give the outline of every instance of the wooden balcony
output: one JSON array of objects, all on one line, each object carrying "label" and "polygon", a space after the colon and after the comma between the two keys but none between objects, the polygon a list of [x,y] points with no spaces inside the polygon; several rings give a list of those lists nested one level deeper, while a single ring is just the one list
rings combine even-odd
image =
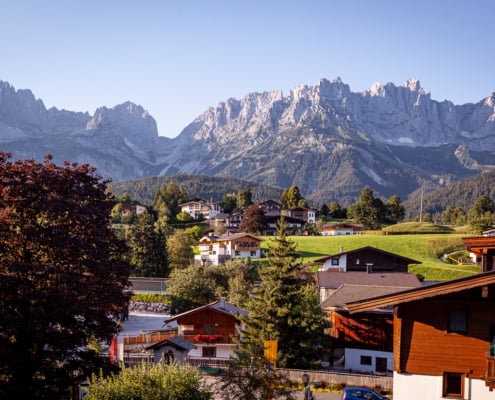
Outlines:
[{"label": "wooden balcony", "polygon": [[234,344],[233,335],[229,335],[227,334],[223,335],[217,334],[210,335],[206,334],[196,334],[194,335],[181,335],[184,339],[194,344],[206,344],[210,345],[223,344]]},{"label": "wooden balcony", "polygon": [[250,245],[248,244],[235,244],[234,248],[236,252],[237,251],[256,251],[260,249],[260,246],[255,244]]},{"label": "wooden balcony", "polygon": [[494,355],[490,355],[490,351],[486,353],[487,365],[485,380],[485,383],[491,392],[495,387],[495,357]]}]

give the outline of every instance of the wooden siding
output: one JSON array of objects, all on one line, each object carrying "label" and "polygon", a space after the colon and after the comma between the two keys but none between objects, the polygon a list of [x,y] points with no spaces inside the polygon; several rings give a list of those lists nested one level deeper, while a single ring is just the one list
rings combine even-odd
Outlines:
[{"label": "wooden siding", "polygon": [[[483,379],[486,373],[486,353],[489,349],[490,337],[490,332],[495,325],[495,317],[493,300],[477,298],[466,299],[465,296],[445,296],[432,300],[425,300],[402,304],[395,309],[394,316],[394,367],[396,371],[406,373],[440,376],[445,372],[461,372],[475,378]],[[454,309],[466,310],[468,317],[468,330],[466,334],[448,333],[450,311]]]},{"label": "wooden siding", "polygon": [[393,333],[393,320],[391,314],[387,315],[374,313],[363,313],[354,315],[350,315],[346,312],[339,313],[337,312],[329,312],[329,320],[333,326],[329,329],[330,336],[334,337],[334,346],[349,348],[357,348],[382,351],[392,352],[393,348],[392,331]]},{"label": "wooden siding", "polygon": [[[188,315],[182,317],[177,321],[179,325],[187,325],[194,326],[194,330],[188,330],[182,333],[184,335],[195,335],[202,334],[206,335],[211,334],[218,334],[227,336],[236,334],[235,333],[236,320],[234,316],[217,311],[213,309],[208,308],[199,313],[195,313]],[[213,328],[213,331],[208,330]]]},{"label": "wooden siding", "polygon": [[372,249],[363,249],[362,251],[349,253],[347,255],[347,260],[346,271],[367,271],[367,264],[369,263],[373,264],[371,268],[374,273],[380,271],[384,272],[388,271],[399,272],[408,272],[408,262],[399,256],[395,257]]}]

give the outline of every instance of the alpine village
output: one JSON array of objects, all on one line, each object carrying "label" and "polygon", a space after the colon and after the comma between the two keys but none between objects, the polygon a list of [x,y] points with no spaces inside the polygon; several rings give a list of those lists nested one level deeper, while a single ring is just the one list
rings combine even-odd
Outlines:
[{"label": "alpine village", "polygon": [[[441,137],[448,116],[432,124],[429,132],[417,119],[447,105],[433,101],[415,79],[400,87],[375,85],[357,97],[340,78],[333,81],[322,80],[314,87],[298,87],[285,98],[276,93],[253,94],[240,101],[232,99],[202,114],[175,139],[158,138],[151,116],[132,103],[97,110],[94,116],[49,109],[29,91],[18,91],[6,82],[0,82],[0,192],[0,399],[329,399],[344,398],[416,400],[441,399],[495,399],[495,179],[493,147],[479,132],[495,133],[495,95],[475,104],[448,109],[465,116],[448,139]],[[391,140],[409,135],[406,145]],[[411,144],[422,136],[423,148]]]}]

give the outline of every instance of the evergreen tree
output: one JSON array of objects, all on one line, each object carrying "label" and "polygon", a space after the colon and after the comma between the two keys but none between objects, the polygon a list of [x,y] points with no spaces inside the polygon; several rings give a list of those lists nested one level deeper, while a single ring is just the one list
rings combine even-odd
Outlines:
[{"label": "evergreen tree", "polygon": [[298,206],[301,199],[302,200],[303,198],[299,189],[296,185],[293,185],[288,189],[287,194],[287,200],[286,205],[288,209],[293,208]]},{"label": "evergreen tree", "polygon": [[285,236],[287,226],[282,219],[278,225],[278,234],[273,243],[269,245],[268,257],[269,264],[260,267],[259,272],[262,283],[254,289],[253,296],[248,303],[247,308],[249,314],[245,321],[245,330],[239,343],[239,359],[246,363],[251,357],[262,358],[264,341],[269,339],[278,340],[278,365],[289,368],[294,367],[300,367],[305,368],[314,366],[320,360],[321,350],[318,346],[324,343],[324,329],[327,325],[327,320],[319,305],[318,293],[312,282],[306,266],[301,260],[294,243]]},{"label": "evergreen tree", "polygon": [[239,190],[239,191],[237,195],[237,207],[241,209],[242,210],[246,210],[252,204],[252,197],[251,190],[249,186],[248,186],[243,190]]},{"label": "evergreen tree", "polygon": [[220,203],[221,206],[224,211],[224,212],[229,214],[233,212],[236,209],[237,205],[237,196],[234,194],[225,194],[222,199]]},{"label": "evergreen tree", "polygon": [[320,208],[319,213],[324,217],[328,216],[330,211],[329,212],[329,208],[326,204],[322,204],[322,206]]},{"label": "evergreen tree", "polygon": [[174,221],[178,213],[180,213],[181,209],[179,205],[183,203],[187,200],[187,194],[183,188],[177,186],[174,181],[170,181],[167,186],[161,188],[157,191],[154,202],[153,208],[157,213],[159,217],[167,217],[168,222]]},{"label": "evergreen tree", "polygon": [[164,277],[168,276],[168,269],[166,243],[165,235],[160,227],[156,225],[151,214],[145,213],[139,216],[134,224],[128,229],[128,244],[131,250],[130,262],[133,267],[133,276],[156,277]]},{"label": "evergreen tree", "polygon": [[345,217],[342,215],[342,209],[339,203],[335,202],[331,202],[328,206],[328,211],[329,209],[328,215],[333,218],[341,218]]},{"label": "evergreen tree", "polygon": [[475,202],[471,208],[468,213],[468,221],[471,226],[475,229],[480,230],[484,230],[490,228],[493,224],[493,217],[494,203],[489,196],[485,195],[481,195]]}]

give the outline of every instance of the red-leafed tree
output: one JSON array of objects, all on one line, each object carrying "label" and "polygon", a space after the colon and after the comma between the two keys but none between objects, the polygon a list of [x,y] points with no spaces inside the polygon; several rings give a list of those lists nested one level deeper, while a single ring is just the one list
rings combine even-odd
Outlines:
[{"label": "red-leafed tree", "polygon": [[239,232],[246,232],[255,234],[258,233],[262,233],[266,226],[266,217],[263,210],[256,205],[250,205],[245,211],[239,227]]},{"label": "red-leafed tree", "polygon": [[115,237],[110,225],[110,212],[115,203],[107,191],[106,184],[91,166],[65,163],[61,166],[56,166],[48,155],[43,164],[32,160],[10,161],[8,154],[0,152],[0,398],[52,399],[67,398],[67,392],[77,376],[88,376],[90,372],[98,372],[103,360],[97,353],[97,344],[108,343],[119,328],[117,317],[129,301],[123,290],[127,285],[130,268],[128,262],[122,258],[127,249],[124,243]]}]

